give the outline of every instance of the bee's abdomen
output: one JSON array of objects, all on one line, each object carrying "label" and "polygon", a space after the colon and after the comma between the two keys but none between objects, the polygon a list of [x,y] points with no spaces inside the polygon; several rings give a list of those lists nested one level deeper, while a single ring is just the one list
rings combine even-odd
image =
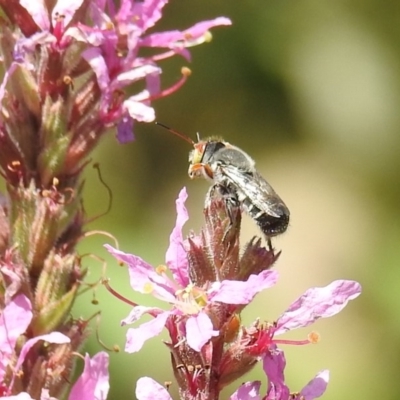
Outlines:
[{"label": "bee's abdomen", "polygon": [[262,210],[252,203],[250,199],[246,199],[243,203],[243,207],[248,214],[257,224],[263,233],[268,237],[272,237],[281,234],[286,231],[289,223],[289,213],[286,209],[282,208],[282,215],[278,217],[273,216]]},{"label": "bee's abdomen", "polygon": [[264,234],[269,237],[275,236],[280,234],[286,231],[289,223],[289,215],[283,215],[279,218],[271,216],[266,213],[263,213],[254,219]]}]

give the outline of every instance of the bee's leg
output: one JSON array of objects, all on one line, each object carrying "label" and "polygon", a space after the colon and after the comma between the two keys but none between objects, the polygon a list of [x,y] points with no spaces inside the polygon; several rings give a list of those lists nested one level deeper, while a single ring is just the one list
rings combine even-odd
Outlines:
[{"label": "bee's leg", "polygon": [[272,242],[270,237],[267,237],[267,242],[268,248],[270,252],[274,253],[274,249],[272,245]]},{"label": "bee's leg", "polygon": [[218,189],[221,196],[225,204],[226,211],[229,221],[224,233],[223,240],[224,242],[229,241],[229,237],[233,234],[235,236],[236,229],[240,228],[241,216],[241,204],[238,198],[237,192],[233,187],[228,184],[218,184]]},{"label": "bee's leg", "polygon": [[240,224],[241,216],[241,211],[240,213],[241,206],[236,192],[233,188],[226,184],[220,182],[213,185],[209,190],[206,197],[206,207],[210,204],[211,199],[218,197],[224,202],[226,211],[229,221],[229,223],[225,230],[223,241],[225,240],[234,227]]}]

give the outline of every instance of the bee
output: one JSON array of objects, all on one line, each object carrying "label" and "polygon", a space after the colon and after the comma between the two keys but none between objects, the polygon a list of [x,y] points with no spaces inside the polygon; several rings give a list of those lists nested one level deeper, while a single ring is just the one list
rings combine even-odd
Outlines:
[{"label": "bee", "polygon": [[198,139],[197,143],[183,135],[161,124],[157,123],[192,144],[194,148],[189,155],[189,167],[188,174],[191,179],[202,177],[213,183],[211,192],[216,189],[229,199],[227,204],[238,203],[242,208],[257,224],[266,237],[270,249],[272,250],[271,238],[284,233],[287,229],[290,217],[290,211],[283,201],[268,182],[256,170],[254,160],[243,150],[219,138],[211,138],[202,140]]}]

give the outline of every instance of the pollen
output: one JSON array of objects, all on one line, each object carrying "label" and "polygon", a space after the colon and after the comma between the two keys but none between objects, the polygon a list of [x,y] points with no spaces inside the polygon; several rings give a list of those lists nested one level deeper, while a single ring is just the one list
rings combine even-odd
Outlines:
[{"label": "pollen", "polygon": [[308,335],[308,338],[311,344],[317,344],[320,340],[320,334],[317,332],[314,331],[312,332]]},{"label": "pollen", "polygon": [[206,31],[208,32],[205,32],[204,37],[203,35],[205,42],[211,42],[212,40],[212,35],[210,31]]},{"label": "pollen", "polygon": [[63,78],[63,83],[68,86],[71,86],[73,82],[72,77],[68,75],[65,75]]},{"label": "pollen", "polygon": [[145,284],[143,288],[144,293],[147,294],[151,294],[153,292],[154,288],[152,284],[148,282],[146,283]]},{"label": "pollen", "polygon": [[192,73],[191,69],[185,66],[181,68],[181,74],[186,77],[189,77]]},{"label": "pollen", "polygon": [[14,161],[13,161],[10,163],[9,170],[13,170],[18,169],[21,165],[20,161],[16,160]]},{"label": "pollen", "polygon": [[160,266],[156,267],[156,269],[155,269],[157,274],[161,275],[165,274],[167,269],[165,265],[158,265]]},{"label": "pollen", "polygon": [[108,30],[113,30],[114,28],[114,24],[111,22],[107,22],[105,25],[105,29]]}]

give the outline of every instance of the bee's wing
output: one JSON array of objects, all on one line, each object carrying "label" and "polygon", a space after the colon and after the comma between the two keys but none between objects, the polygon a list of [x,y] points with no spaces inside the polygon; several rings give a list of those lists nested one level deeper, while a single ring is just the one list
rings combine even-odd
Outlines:
[{"label": "bee's wing", "polygon": [[231,165],[225,165],[220,167],[221,171],[220,173],[227,178],[229,182],[235,186],[239,196],[243,196],[243,198],[248,198],[255,207],[271,216],[278,218],[289,215],[289,211],[287,207],[271,186],[257,171],[249,172],[245,172]]}]

